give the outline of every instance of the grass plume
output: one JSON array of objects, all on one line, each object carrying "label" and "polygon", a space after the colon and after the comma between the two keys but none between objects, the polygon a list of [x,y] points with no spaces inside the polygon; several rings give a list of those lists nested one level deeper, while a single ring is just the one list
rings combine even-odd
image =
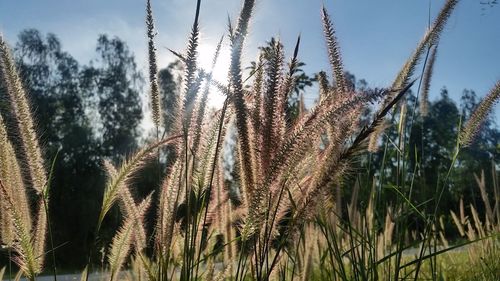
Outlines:
[{"label": "grass plume", "polygon": [[19,135],[21,137],[22,145],[29,163],[28,167],[32,183],[32,187],[41,195],[47,183],[47,179],[42,154],[36,133],[34,123],[29,104],[28,98],[24,89],[20,78],[16,69],[15,63],[8,47],[2,36],[0,36],[0,75],[5,84],[7,94],[9,98],[13,114],[20,130]]},{"label": "grass plume", "polygon": [[428,110],[429,104],[428,98],[430,87],[431,81],[433,73],[435,61],[437,55],[438,47],[436,44],[431,50],[428,62],[424,72],[424,74],[422,82],[422,88],[420,102],[420,112],[423,117],[427,116],[428,114],[429,108]]},{"label": "grass plume", "polygon": [[3,202],[7,204],[7,209],[10,213],[12,217],[12,222],[14,226],[14,230],[17,243],[14,244],[14,249],[17,254],[13,259],[13,260],[29,280],[34,280],[36,275],[40,273],[42,269],[41,261],[37,255],[37,249],[35,249],[31,235],[30,230],[23,219],[22,214],[18,207],[9,194],[1,179],[0,180],[0,192]]},{"label": "grass plume", "polygon": [[[0,34],[0,78],[3,82],[5,91],[10,103],[10,113],[16,123],[18,131],[15,135],[20,138],[20,145],[23,151],[25,159],[20,162],[7,135],[6,125],[0,116],[0,147],[1,153],[0,196],[3,218],[8,217],[12,220],[12,225],[8,224],[9,234],[14,233],[13,237],[5,237],[1,239],[12,239],[11,243],[15,253],[13,260],[29,280],[33,280],[42,271],[45,257],[45,243],[47,231],[48,195],[48,184],[41,150],[38,140],[27,96],[16,68],[15,62],[9,48]],[[35,211],[31,210],[31,204],[27,196],[27,184],[37,192]],[[25,168],[29,174],[29,181],[25,181],[22,176],[21,167]],[[33,230],[31,217],[31,213],[36,214],[36,225]]]},{"label": "grass plume", "polygon": [[336,87],[339,93],[344,93],[347,89],[344,75],[344,71],[340,52],[340,48],[335,35],[335,31],[331,20],[329,16],[325,7],[323,7],[321,12],[322,16],[323,27],[324,33],[326,40],[330,65],[332,67],[334,78],[335,84],[336,82]]},{"label": "grass plume", "polygon": [[[4,180],[4,184],[6,188],[7,196],[11,198],[18,207],[23,222],[27,229],[31,230],[32,221],[31,223],[30,205],[27,196],[21,172],[14,149],[7,135],[5,124],[2,117],[0,115],[0,179]],[[1,233],[0,237],[2,242],[11,247],[14,240],[14,234],[11,214],[8,210],[8,205],[4,198],[0,197],[1,223]]]},{"label": "grass plume", "polygon": [[[427,49],[433,46],[437,45],[442,32],[453,11],[460,0],[446,0],[446,1],[432,25],[418,44],[415,50],[405,63],[397,75],[392,85],[392,89],[400,89],[404,87],[409,83],[422,56]],[[386,99],[385,103],[387,103],[394,97],[390,96]]]},{"label": "grass plume", "polygon": [[156,47],[154,42],[154,38],[156,34],[154,22],[153,13],[151,5],[151,0],[147,0],[146,9],[146,19],[148,42],[149,73],[150,97],[150,101],[152,113],[152,118],[153,122],[157,128],[161,126],[162,118],[161,110],[160,93],[158,83],[158,71],[156,55]]},{"label": "grass plume", "polygon": [[459,142],[461,146],[466,147],[472,144],[476,135],[478,134],[480,130],[482,125],[490,113],[494,105],[499,101],[500,97],[500,81],[498,81],[493,88],[481,101],[461,130],[459,137]]},{"label": "grass plume", "polygon": [[123,189],[126,188],[130,181],[133,179],[134,173],[143,167],[148,159],[151,159],[154,153],[158,148],[175,142],[181,136],[174,136],[152,144],[140,150],[122,164],[117,172],[110,175],[107,182],[103,197],[103,201],[96,229],[96,232],[98,232],[106,215],[119,197]]},{"label": "grass plume", "polygon": [[123,224],[116,234],[112,241],[110,251],[108,257],[108,262],[110,266],[111,276],[110,281],[118,280],[120,270],[129,254],[132,244],[132,240],[134,236],[134,231],[137,225],[142,223],[142,219],[151,202],[151,196],[148,196],[138,207],[138,212],[137,216],[130,214],[126,217]]},{"label": "grass plume", "polygon": [[251,193],[255,187],[253,175],[251,171],[254,166],[252,154],[250,146],[250,137],[247,119],[248,111],[244,98],[243,91],[243,86],[241,68],[241,59],[244,41],[248,31],[248,27],[255,3],[255,0],[245,0],[242,7],[236,29],[231,36],[231,60],[229,72],[229,79],[230,89],[232,96],[232,102],[234,107],[235,113],[236,126],[238,131],[238,139],[239,167],[242,186],[246,193]]}]

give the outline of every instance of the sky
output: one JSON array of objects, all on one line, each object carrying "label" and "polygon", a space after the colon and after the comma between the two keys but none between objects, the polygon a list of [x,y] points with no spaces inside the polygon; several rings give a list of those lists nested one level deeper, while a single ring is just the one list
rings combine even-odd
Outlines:
[{"label": "sky", "polygon": [[[305,71],[310,74],[329,69],[320,16],[320,8],[325,5],[333,20],[339,41],[345,68],[359,79],[364,79],[373,87],[389,86],[400,68],[419,42],[428,26],[429,12],[433,20],[445,0],[258,0],[244,52],[244,62],[255,60],[258,48],[273,36],[280,38],[289,57],[292,53],[297,36],[301,35],[300,59],[306,63]],[[145,0],[0,0],[0,30],[11,44],[15,43],[18,33],[25,28],[36,28],[44,33],[51,32],[57,35],[62,42],[63,48],[83,64],[95,57],[95,48],[98,35],[104,33],[119,37],[127,42],[134,54],[141,69],[146,73],[147,44],[145,22]],[[464,88],[473,89],[482,98],[500,78],[500,5],[489,6],[479,3],[487,0],[462,0],[450,19],[441,38],[431,89],[431,100],[438,96],[441,88],[446,86],[452,98],[458,100]],[[166,47],[183,52],[193,22],[196,0],[152,0],[158,34],[157,39],[159,66],[164,67],[174,59]],[[217,42],[227,31],[228,16],[235,23],[242,1],[238,0],[202,0],[200,18],[201,29],[200,62],[203,67],[208,68]],[[229,63],[228,44],[226,40],[215,74],[216,78],[222,80],[226,79],[225,69]],[[494,116],[498,124],[500,117],[498,105]],[[306,102],[312,103],[316,96],[306,96]]]}]

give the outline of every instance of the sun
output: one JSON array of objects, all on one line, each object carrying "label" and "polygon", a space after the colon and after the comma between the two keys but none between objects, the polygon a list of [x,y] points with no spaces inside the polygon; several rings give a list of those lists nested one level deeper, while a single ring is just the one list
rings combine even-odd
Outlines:
[{"label": "sun", "polygon": [[[228,71],[230,63],[230,53],[228,49],[223,45],[221,48],[216,64],[213,70],[212,69],[213,79],[214,79],[223,84],[227,84],[228,80]],[[201,68],[206,71],[210,71],[212,67],[212,63],[214,56],[216,48],[216,44],[202,43],[199,47],[198,63]],[[210,92],[208,105],[211,107],[221,108],[224,101],[225,97],[222,93],[213,87],[212,87]]]}]

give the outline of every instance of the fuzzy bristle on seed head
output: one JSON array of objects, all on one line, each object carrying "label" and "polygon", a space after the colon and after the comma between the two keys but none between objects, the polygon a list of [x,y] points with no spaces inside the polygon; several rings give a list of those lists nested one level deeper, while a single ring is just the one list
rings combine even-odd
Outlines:
[{"label": "fuzzy bristle on seed head", "polygon": [[26,160],[33,188],[41,195],[47,183],[47,179],[41,149],[38,140],[32,115],[29,104],[28,98],[17,71],[15,63],[8,46],[0,34],[0,79],[4,82],[6,93],[10,100],[10,104],[14,118],[19,128],[19,135],[21,140],[21,144],[26,156]]},{"label": "fuzzy bristle on seed head", "polygon": [[[201,97],[197,103],[196,117],[194,122],[190,130],[191,132],[195,132],[192,144],[192,151],[193,155],[196,155],[199,149],[200,144],[200,140],[202,136],[201,132],[203,123],[206,117],[206,113],[208,98],[213,77],[213,71],[215,67],[220,54],[221,47],[223,42],[224,36],[222,36],[217,44],[215,52],[212,61],[210,72],[205,75],[206,81],[202,93]],[[200,74],[204,74],[203,72]]]},{"label": "fuzzy bristle on seed head", "polygon": [[490,92],[479,104],[463,127],[459,135],[459,142],[461,146],[466,147],[472,144],[474,139],[479,132],[483,123],[484,123],[491,111],[494,105],[499,101],[500,97],[500,82],[499,80]]},{"label": "fuzzy bristle on seed head", "polygon": [[129,188],[125,188],[121,190],[120,199],[120,205],[125,216],[133,216],[139,222],[135,224],[134,229],[133,239],[134,243],[134,247],[139,254],[145,249],[147,245],[147,241],[146,232],[144,226],[142,222],[143,218],[141,216],[139,208],[136,204],[132,194]]},{"label": "fuzzy bristle on seed head", "polygon": [[14,256],[13,260],[17,263],[24,274],[29,277],[33,277],[41,271],[44,258],[44,247],[46,222],[45,215],[45,211],[43,203],[38,204],[37,228],[32,232],[32,225],[30,205],[20,167],[13,147],[8,138],[5,124],[0,114],[0,223],[0,241],[10,247],[14,248]]},{"label": "fuzzy bristle on seed head", "polygon": [[148,41],[148,47],[149,69],[150,95],[150,99],[152,114],[152,119],[156,127],[160,127],[162,119],[161,109],[160,94],[158,82],[158,71],[156,55],[156,49],[154,41],[155,33],[155,29],[152,9],[150,0],[148,0],[146,10],[147,13],[146,18]]},{"label": "fuzzy bristle on seed head", "polygon": [[159,230],[155,237],[156,241],[156,247],[161,251],[166,251],[170,249],[173,238],[173,234],[175,223],[175,214],[177,207],[179,198],[181,197],[181,190],[179,185],[183,167],[182,166],[180,161],[176,161],[171,169],[171,171],[164,180],[161,187],[160,199],[157,212],[157,228]]},{"label": "fuzzy bristle on seed head", "polygon": [[247,121],[248,111],[244,97],[243,84],[241,68],[241,59],[244,41],[247,34],[250,19],[255,4],[255,0],[245,0],[239,17],[236,29],[232,37],[231,44],[231,59],[229,76],[230,82],[230,91],[233,96],[232,101],[234,108],[236,120],[236,125],[238,133],[238,153],[240,176],[243,190],[250,194],[254,188],[254,179],[252,171],[254,171],[254,166],[252,153],[250,143],[250,131],[248,127],[248,119]]},{"label": "fuzzy bristle on seed head", "polygon": [[284,95],[280,95],[279,89],[282,76],[283,55],[283,48],[282,43],[273,39],[269,50],[266,50],[265,71],[266,76],[265,91],[263,103],[263,116],[262,139],[261,149],[262,151],[262,169],[266,172],[274,151],[274,150],[281,141],[280,133],[281,133],[280,127],[284,127],[286,123],[283,115]]},{"label": "fuzzy bristle on seed head", "polygon": [[183,84],[184,84],[183,95],[180,100],[182,118],[178,120],[182,122],[181,126],[183,129],[185,135],[187,135],[187,131],[189,130],[195,102],[199,85],[197,77],[201,77],[201,75],[196,76],[197,68],[197,62],[199,39],[199,19],[201,0],[198,0],[197,3],[195,17],[192,28],[184,61],[185,65],[185,70]]},{"label": "fuzzy bristle on seed head", "polygon": [[154,143],[140,150],[127,160],[123,162],[120,168],[116,171],[110,164],[105,162],[106,169],[111,172],[107,181],[103,197],[103,201],[98,220],[97,229],[98,231],[104,218],[119,197],[124,188],[127,188],[135,173],[145,165],[148,159],[151,159],[153,152],[160,147],[174,143],[181,136],[174,136]]},{"label": "fuzzy bristle on seed head", "polygon": [[36,259],[37,267],[42,268],[44,264],[45,258],[45,249],[47,230],[47,214],[44,203],[43,199],[38,199],[38,207],[37,218],[35,231],[33,235],[34,240],[33,244],[34,252],[37,258]]},{"label": "fuzzy bristle on seed head", "polygon": [[[0,177],[3,181],[7,191],[12,200],[18,207],[21,217],[28,230],[31,230],[31,212],[29,202],[27,196],[20,166],[17,159],[14,148],[8,137],[4,121],[0,114]],[[0,241],[10,246],[14,240],[14,233],[12,221],[12,216],[8,210],[7,198],[0,196]]]},{"label": "fuzzy bristle on seed head", "polygon": [[324,71],[320,71],[317,75],[317,80],[318,80],[320,100],[327,98],[328,98],[330,90],[329,83],[328,79],[325,72]]},{"label": "fuzzy bristle on seed head", "polygon": [[428,98],[431,81],[433,73],[434,64],[436,59],[437,53],[437,46],[436,46],[432,48],[426,68],[424,72],[423,80],[422,81],[422,89],[420,101],[419,106],[420,104],[420,112],[423,117],[427,116],[428,114],[429,108],[429,103]]},{"label": "fuzzy bristle on seed head", "polygon": [[[439,14],[428,31],[426,33],[417,46],[415,50],[405,63],[396,78],[392,85],[393,90],[398,90],[404,88],[409,82],[424,52],[431,46],[436,45],[447,21],[451,15],[459,0],[447,0],[445,4],[442,8]],[[386,104],[392,100],[393,96],[389,95],[384,102]]]},{"label": "fuzzy bristle on seed head", "polygon": [[337,90],[342,93],[347,90],[346,85],[340,50],[340,48],[335,35],[335,31],[331,20],[329,16],[325,7],[322,7],[322,17],[324,34],[326,39],[330,65],[331,65],[333,72]]},{"label": "fuzzy bristle on seed head", "polygon": [[119,280],[119,273],[124,263],[130,252],[134,235],[134,230],[136,229],[136,225],[142,223],[141,217],[142,218],[149,207],[151,202],[151,194],[138,205],[138,217],[132,215],[128,215],[125,219],[122,225],[118,231],[113,239],[108,256],[108,260],[110,267],[110,271],[111,275],[110,280],[111,281]]},{"label": "fuzzy bristle on seed head", "polygon": [[41,272],[42,268],[38,260],[30,230],[23,219],[19,207],[13,200],[3,182],[0,178],[0,198],[3,198],[3,203],[6,204],[7,210],[12,216],[12,222],[14,226],[14,230],[16,239],[16,243],[14,243],[14,249],[15,255],[12,260],[17,264],[21,271],[25,274],[28,279],[31,279]]}]

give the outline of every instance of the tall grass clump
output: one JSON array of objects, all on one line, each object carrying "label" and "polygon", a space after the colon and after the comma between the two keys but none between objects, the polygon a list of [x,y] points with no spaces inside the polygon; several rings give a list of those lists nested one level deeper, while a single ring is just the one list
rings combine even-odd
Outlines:
[{"label": "tall grass clump", "polygon": [[[496,280],[500,278],[500,268],[498,264],[498,258],[500,255],[500,199],[499,201],[500,188],[497,181],[497,173],[493,164],[492,169],[492,175],[493,181],[491,184],[493,191],[493,199],[488,193],[484,170],[480,175],[474,174],[475,179],[482,199],[485,210],[484,216],[482,218],[474,205],[464,206],[464,201],[460,199],[459,212],[457,213],[450,211],[453,222],[461,237],[467,241],[476,242],[468,246],[461,255],[448,255],[448,259],[445,263],[449,270],[451,276],[463,280]],[[466,263],[468,270],[462,269]]]}]

